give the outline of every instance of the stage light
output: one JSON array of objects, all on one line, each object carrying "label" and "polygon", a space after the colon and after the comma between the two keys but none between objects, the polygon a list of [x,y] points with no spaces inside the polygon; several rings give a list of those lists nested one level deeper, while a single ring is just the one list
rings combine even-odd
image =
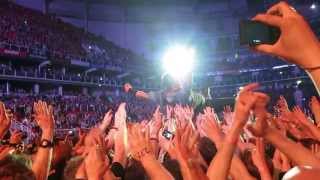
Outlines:
[{"label": "stage light", "polygon": [[193,48],[185,46],[180,45],[176,45],[168,49],[164,55],[162,61],[164,70],[171,76],[176,79],[180,79],[185,76],[192,71],[193,65],[195,58],[195,51]]},{"label": "stage light", "polygon": [[317,7],[315,3],[311,3],[313,4],[310,6],[310,9],[314,9],[313,10],[317,8],[315,7]]},{"label": "stage light", "polygon": [[302,83],[302,80],[297,80],[296,83],[298,85]]}]

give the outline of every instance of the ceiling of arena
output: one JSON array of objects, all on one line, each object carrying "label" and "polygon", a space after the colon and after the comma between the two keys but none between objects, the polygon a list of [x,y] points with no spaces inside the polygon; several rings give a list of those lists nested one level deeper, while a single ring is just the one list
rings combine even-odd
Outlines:
[{"label": "ceiling of arena", "polygon": [[[86,10],[88,13],[87,20],[92,20],[112,22],[123,22],[124,20],[128,22],[140,22],[144,23],[167,20],[180,21],[178,22],[189,21],[193,19],[202,21],[209,20],[226,16],[242,17],[244,18],[249,17],[258,12],[261,12],[268,8],[271,4],[274,4],[278,0],[47,0],[49,3],[49,13],[65,17],[84,19]],[[312,4],[312,0],[291,0],[290,3],[296,6]]]}]

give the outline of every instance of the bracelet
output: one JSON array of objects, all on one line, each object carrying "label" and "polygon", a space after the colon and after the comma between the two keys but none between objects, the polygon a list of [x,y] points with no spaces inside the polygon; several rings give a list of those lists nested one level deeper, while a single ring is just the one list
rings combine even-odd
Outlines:
[{"label": "bracelet", "polygon": [[8,140],[1,140],[0,143],[2,145],[9,145],[10,144]]},{"label": "bracelet", "polygon": [[159,142],[158,138],[152,138],[151,136],[150,141],[154,141]]},{"label": "bracelet", "polygon": [[111,128],[110,126],[110,131],[111,129],[118,130],[118,128],[114,126],[112,126]]},{"label": "bracelet", "polygon": [[140,151],[135,154],[133,154],[134,159],[140,160],[146,155],[151,153],[150,149],[149,151],[146,147],[144,148]]}]

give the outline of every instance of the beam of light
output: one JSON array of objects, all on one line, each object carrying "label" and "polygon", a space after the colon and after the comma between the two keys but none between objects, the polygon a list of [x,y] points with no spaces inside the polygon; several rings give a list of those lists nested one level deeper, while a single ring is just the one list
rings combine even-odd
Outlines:
[{"label": "beam of light", "polygon": [[164,55],[162,61],[164,70],[175,79],[180,79],[184,77],[189,73],[191,73],[192,69],[193,69],[193,65],[195,58],[195,51],[193,48],[180,45],[176,45],[168,49]]}]

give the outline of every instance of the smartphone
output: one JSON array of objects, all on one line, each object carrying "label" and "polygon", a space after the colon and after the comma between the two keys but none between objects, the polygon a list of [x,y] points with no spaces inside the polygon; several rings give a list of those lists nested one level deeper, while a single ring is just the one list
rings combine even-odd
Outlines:
[{"label": "smartphone", "polygon": [[171,132],[167,130],[164,130],[162,134],[162,136],[169,140],[171,140],[174,136],[175,135]]},{"label": "smartphone", "polygon": [[241,20],[240,23],[239,27],[240,41],[240,45],[245,45],[254,46],[262,44],[269,44],[271,45],[276,43],[280,36],[281,32],[279,28],[277,27],[271,26],[258,21],[245,20]]},{"label": "smartphone", "polygon": [[73,130],[69,130],[68,133],[69,136],[73,136],[74,135],[74,131]]}]

